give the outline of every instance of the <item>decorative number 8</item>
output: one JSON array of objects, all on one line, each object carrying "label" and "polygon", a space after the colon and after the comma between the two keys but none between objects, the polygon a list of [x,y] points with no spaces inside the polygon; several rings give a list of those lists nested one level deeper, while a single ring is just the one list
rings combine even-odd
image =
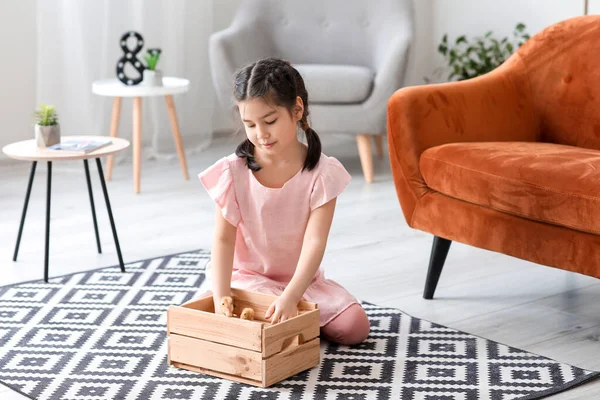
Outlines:
[{"label": "decorative number 8", "polygon": [[[143,38],[139,33],[132,31],[123,34],[120,40],[120,45],[124,53],[123,57],[119,58],[116,68],[117,78],[126,85],[138,85],[143,79],[143,72],[146,68],[145,66],[136,56],[141,50],[144,44]],[[135,78],[128,77],[124,70],[126,62],[130,64],[139,72],[139,77]],[[127,45],[127,39],[130,37],[135,37],[137,41],[135,49],[130,50]]]}]

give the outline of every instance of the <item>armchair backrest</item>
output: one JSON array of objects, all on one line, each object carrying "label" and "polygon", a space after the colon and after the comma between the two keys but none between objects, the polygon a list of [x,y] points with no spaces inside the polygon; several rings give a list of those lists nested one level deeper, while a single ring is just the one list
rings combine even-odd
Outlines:
[{"label": "armchair backrest", "polygon": [[358,65],[369,67],[376,71],[377,60],[383,55],[378,54],[378,43],[385,41],[398,32],[412,32],[412,0],[352,0],[243,0],[234,19],[233,24],[238,24],[242,27],[253,26],[265,31],[277,54],[272,55],[288,59],[293,63],[332,64]]},{"label": "armchair backrest", "polygon": [[550,26],[534,36],[517,51],[526,66],[534,103],[534,109],[540,119],[539,135],[541,141],[600,150],[600,15],[592,15],[572,18]]}]

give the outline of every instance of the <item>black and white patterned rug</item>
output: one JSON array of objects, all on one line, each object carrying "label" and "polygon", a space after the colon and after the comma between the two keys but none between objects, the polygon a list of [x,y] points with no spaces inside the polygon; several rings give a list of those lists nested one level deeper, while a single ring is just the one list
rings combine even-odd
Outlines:
[{"label": "black and white patterned rug", "polygon": [[410,316],[396,309],[378,307],[364,303],[373,328],[368,340],[359,346],[349,347],[321,342],[321,365],[265,390],[169,367],[166,360],[166,309],[168,305],[182,303],[193,297],[203,282],[208,252],[197,251],[128,264],[125,274],[113,267],[51,279],[48,285],[40,281],[0,287],[0,381],[32,399],[73,400],[128,399],[158,400],[235,399],[316,399],[357,400],[386,399],[422,400],[536,399],[568,389],[598,376],[598,372],[588,371]]}]

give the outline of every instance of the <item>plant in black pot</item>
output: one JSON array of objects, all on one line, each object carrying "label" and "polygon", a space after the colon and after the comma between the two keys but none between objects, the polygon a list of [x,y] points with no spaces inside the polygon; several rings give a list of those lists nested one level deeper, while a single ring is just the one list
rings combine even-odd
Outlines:
[{"label": "plant in black pot", "polygon": [[[476,37],[471,40],[464,35],[458,37],[453,45],[448,42],[448,34],[444,35],[441,42],[438,46],[438,51],[445,59],[447,66],[444,68],[438,68],[433,74],[439,76],[445,71],[448,73],[447,80],[464,80],[476,77],[491,71],[500,65],[511,56],[513,52],[529,39],[530,35],[525,32],[526,27],[523,23],[519,23],[515,27],[512,40],[507,37],[500,39],[495,38],[492,31],[487,32],[483,37]],[[431,79],[424,77],[425,83],[430,83]]]}]

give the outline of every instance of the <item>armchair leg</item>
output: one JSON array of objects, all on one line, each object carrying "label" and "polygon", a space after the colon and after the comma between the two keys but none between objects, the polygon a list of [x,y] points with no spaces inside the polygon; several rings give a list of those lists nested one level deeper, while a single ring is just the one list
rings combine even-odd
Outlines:
[{"label": "armchair leg", "polygon": [[366,182],[371,183],[373,182],[374,173],[373,170],[373,160],[371,139],[371,135],[365,134],[358,134],[356,137],[359,154],[362,168],[363,172]]},{"label": "armchair leg", "polygon": [[434,236],[428,271],[425,286],[423,297],[425,299],[432,299],[438,283],[449,249],[452,242],[446,239]]},{"label": "armchair leg", "polygon": [[377,134],[372,136],[375,143],[376,154],[378,158],[382,158],[383,156],[383,143],[384,135],[382,134]]}]

